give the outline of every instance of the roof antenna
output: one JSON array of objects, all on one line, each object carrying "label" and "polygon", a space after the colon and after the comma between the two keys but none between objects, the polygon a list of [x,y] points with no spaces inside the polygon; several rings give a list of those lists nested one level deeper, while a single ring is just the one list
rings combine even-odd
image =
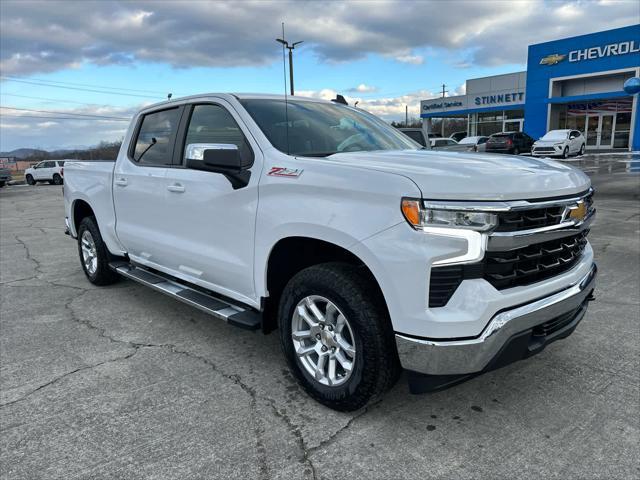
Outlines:
[{"label": "roof antenna", "polygon": [[170,101],[172,97],[172,93],[168,93],[167,97],[167,101]]},{"label": "roof antenna", "polygon": [[290,154],[289,133],[288,108],[287,89],[286,70],[285,49],[285,45],[284,41],[285,37],[285,33],[284,22],[282,22],[282,47],[283,69],[284,87],[285,109],[285,122],[286,134],[287,150],[287,154]]}]

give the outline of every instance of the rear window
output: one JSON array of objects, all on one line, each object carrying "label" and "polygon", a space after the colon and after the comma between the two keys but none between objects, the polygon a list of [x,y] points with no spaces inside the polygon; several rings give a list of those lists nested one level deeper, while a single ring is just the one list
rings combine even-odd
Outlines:
[{"label": "rear window", "polygon": [[425,146],[425,142],[424,137],[422,132],[418,131],[403,131],[403,133],[413,140],[424,146]]}]

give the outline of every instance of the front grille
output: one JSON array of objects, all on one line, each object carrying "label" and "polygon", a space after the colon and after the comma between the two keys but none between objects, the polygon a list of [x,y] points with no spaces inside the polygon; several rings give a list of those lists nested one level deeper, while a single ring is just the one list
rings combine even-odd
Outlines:
[{"label": "front grille", "polygon": [[534,150],[534,152],[548,152],[552,153],[556,151],[555,150],[554,147],[535,147]]},{"label": "front grille", "polygon": [[564,206],[554,206],[550,207],[501,213],[498,215],[498,225],[495,230],[499,232],[508,232],[533,229],[548,226],[555,225],[561,222],[564,210]]},{"label": "front grille", "polygon": [[468,279],[483,278],[490,283],[498,290],[502,290],[519,286],[527,285],[553,277],[571,269],[579,260],[587,243],[588,229],[580,233],[559,239],[531,245],[510,251],[500,252],[491,251],[487,252],[483,261],[477,263],[451,266],[433,267],[431,271],[429,294],[429,307],[440,307],[446,305],[462,281]]},{"label": "front grille", "polygon": [[588,229],[580,233],[572,236],[536,244],[505,252],[487,252],[484,262],[485,267],[483,277],[498,290],[531,284],[551,277],[568,270],[576,263],[582,254],[587,242]]},{"label": "front grille", "polygon": [[[511,232],[545,227],[559,224],[562,220],[564,210],[565,206],[552,206],[522,210],[518,210],[507,212],[502,212],[498,214],[498,224],[494,231],[499,232]],[[582,198],[589,213],[593,212],[593,195],[590,194]]]}]

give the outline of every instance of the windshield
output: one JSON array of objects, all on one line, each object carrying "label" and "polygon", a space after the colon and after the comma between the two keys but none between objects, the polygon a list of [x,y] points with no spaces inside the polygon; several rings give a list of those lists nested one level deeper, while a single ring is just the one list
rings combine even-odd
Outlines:
[{"label": "windshield", "polygon": [[360,151],[418,149],[422,147],[400,132],[373,115],[339,104],[290,100],[286,113],[284,100],[276,99],[241,99],[242,104],[274,147],[286,154],[304,156],[326,156],[341,152],[356,152]]},{"label": "windshield", "polygon": [[554,130],[556,131],[551,131],[545,134],[541,139],[542,140],[563,140],[567,138],[568,132],[569,131],[563,130]]},{"label": "windshield", "polygon": [[475,144],[477,141],[479,137],[466,137],[459,141],[459,144]]}]

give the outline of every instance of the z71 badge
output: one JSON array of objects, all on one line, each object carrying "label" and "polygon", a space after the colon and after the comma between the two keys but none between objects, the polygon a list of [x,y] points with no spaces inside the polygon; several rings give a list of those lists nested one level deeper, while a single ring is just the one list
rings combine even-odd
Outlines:
[{"label": "z71 badge", "polygon": [[284,177],[295,178],[299,177],[303,171],[303,169],[291,169],[283,167],[271,167],[271,168],[267,175],[272,176]]}]

